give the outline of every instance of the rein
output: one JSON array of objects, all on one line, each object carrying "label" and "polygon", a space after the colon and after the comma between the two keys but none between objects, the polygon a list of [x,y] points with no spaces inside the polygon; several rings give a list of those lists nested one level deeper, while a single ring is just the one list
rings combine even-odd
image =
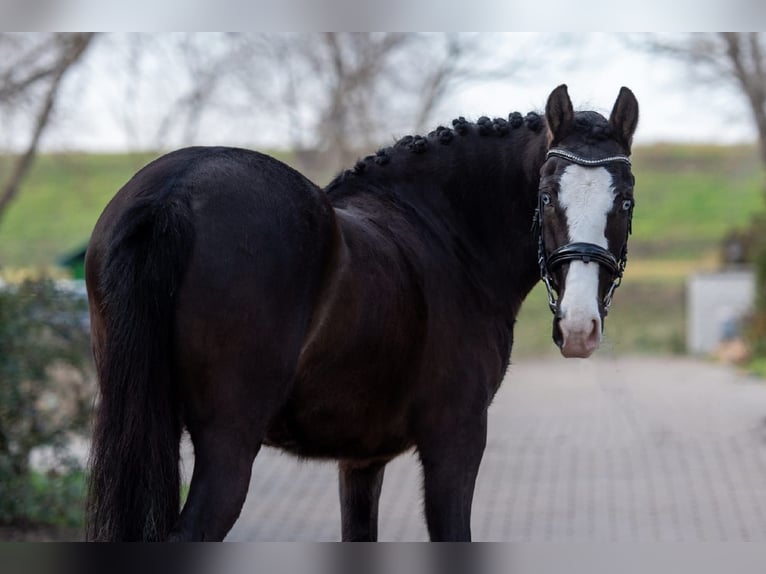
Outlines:
[{"label": "rein", "polygon": [[[552,272],[565,263],[578,260],[587,263],[594,262],[607,270],[612,278],[612,283],[602,302],[606,314],[611,304],[614,293],[621,283],[627,260],[627,240],[632,230],[632,207],[629,216],[625,242],[619,260],[606,249],[593,243],[576,242],[563,245],[548,254],[545,248],[543,237],[543,212],[542,195],[538,193],[538,204],[533,221],[533,231],[537,229],[538,239],[538,260],[541,278],[545,284],[548,293],[549,307],[554,315],[558,312],[558,302],[556,295],[558,289]],[[597,167],[612,163],[624,163],[630,166],[631,162],[629,156],[617,155],[595,159],[583,157],[563,148],[551,148],[546,155],[545,161],[552,157],[558,157],[585,167]]]}]

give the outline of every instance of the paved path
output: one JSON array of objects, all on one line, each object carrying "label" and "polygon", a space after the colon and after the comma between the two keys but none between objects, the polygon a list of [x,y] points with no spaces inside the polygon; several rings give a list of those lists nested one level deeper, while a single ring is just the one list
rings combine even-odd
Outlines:
[{"label": "paved path", "polygon": [[[690,359],[606,358],[583,360],[554,358],[517,361],[490,409],[489,438],[477,484],[472,525],[474,540],[542,542],[766,541],[766,384],[723,366]],[[247,503],[228,540],[273,541],[330,541],[339,539],[339,512],[335,465],[298,461],[268,448],[257,457]],[[379,539],[383,540],[427,540],[421,512],[420,476],[416,458],[407,454],[387,467],[381,502]]]}]

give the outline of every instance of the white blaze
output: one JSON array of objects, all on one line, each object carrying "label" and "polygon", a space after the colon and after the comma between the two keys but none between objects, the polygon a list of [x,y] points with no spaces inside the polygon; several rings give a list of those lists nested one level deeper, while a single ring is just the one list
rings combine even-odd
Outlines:
[{"label": "white blaze", "polygon": [[[563,172],[560,179],[559,202],[567,216],[569,242],[583,242],[595,244],[607,249],[608,243],[605,234],[607,216],[614,204],[615,192],[612,177],[604,167],[585,167],[577,165],[569,165]],[[560,306],[562,321],[566,322],[569,331],[585,331],[594,319],[601,328],[598,306],[599,265],[594,262],[572,261],[569,265],[564,293]]]}]

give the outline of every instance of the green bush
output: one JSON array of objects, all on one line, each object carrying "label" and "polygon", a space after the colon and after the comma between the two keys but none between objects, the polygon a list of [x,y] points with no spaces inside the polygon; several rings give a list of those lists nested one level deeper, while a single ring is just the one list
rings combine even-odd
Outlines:
[{"label": "green bush", "polygon": [[754,267],[756,280],[756,289],[754,307],[753,311],[745,321],[745,334],[751,353],[752,367],[761,372],[766,361],[766,214],[762,214],[754,218],[747,234],[748,240],[747,245],[748,259]]},{"label": "green bush", "polygon": [[[82,464],[67,452],[74,437],[84,435],[87,429],[93,394],[87,318],[87,303],[83,295],[58,287],[51,280],[37,280],[3,287],[0,291],[0,523],[16,525],[35,524],[75,525],[81,521],[84,482]],[[44,469],[33,469],[29,456],[37,449],[45,449],[48,461]]]}]

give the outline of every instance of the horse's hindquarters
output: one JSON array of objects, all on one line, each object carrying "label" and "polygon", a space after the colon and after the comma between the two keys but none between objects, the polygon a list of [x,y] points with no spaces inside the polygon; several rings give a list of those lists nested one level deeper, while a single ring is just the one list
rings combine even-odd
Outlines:
[{"label": "horse's hindquarters", "polygon": [[140,171],[108,204],[94,231],[87,259],[88,286],[94,325],[94,351],[97,357],[102,398],[99,407],[98,427],[89,519],[93,539],[164,539],[178,516],[178,447],[181,417],[189,429],[195,448],[195,466],[189,498],[173,535],[180,539],[222,539],[236,518],[247,490],[249,472],[267,425],[289,390],[301,343],[329,255],[334,226],[333,212],[321,191],[289,167],[258,153],[226,148],[191,148],[163,156]]},{"label": "horse's hindquarters", "polygon": [[300,347],[316,303],[323,275],[332,258],[334,227],[333,212],[319,191],[295,172],[243,166],[241,177],[201,182],[194,187],[193,200],[196,234],[195,248],[177,299],[176,320],[176,356],[190,422],[223,417],[229,422],[241,421],[262,430],[265,422],[257,419],[271,416],[283,399],[294,376]]}]

